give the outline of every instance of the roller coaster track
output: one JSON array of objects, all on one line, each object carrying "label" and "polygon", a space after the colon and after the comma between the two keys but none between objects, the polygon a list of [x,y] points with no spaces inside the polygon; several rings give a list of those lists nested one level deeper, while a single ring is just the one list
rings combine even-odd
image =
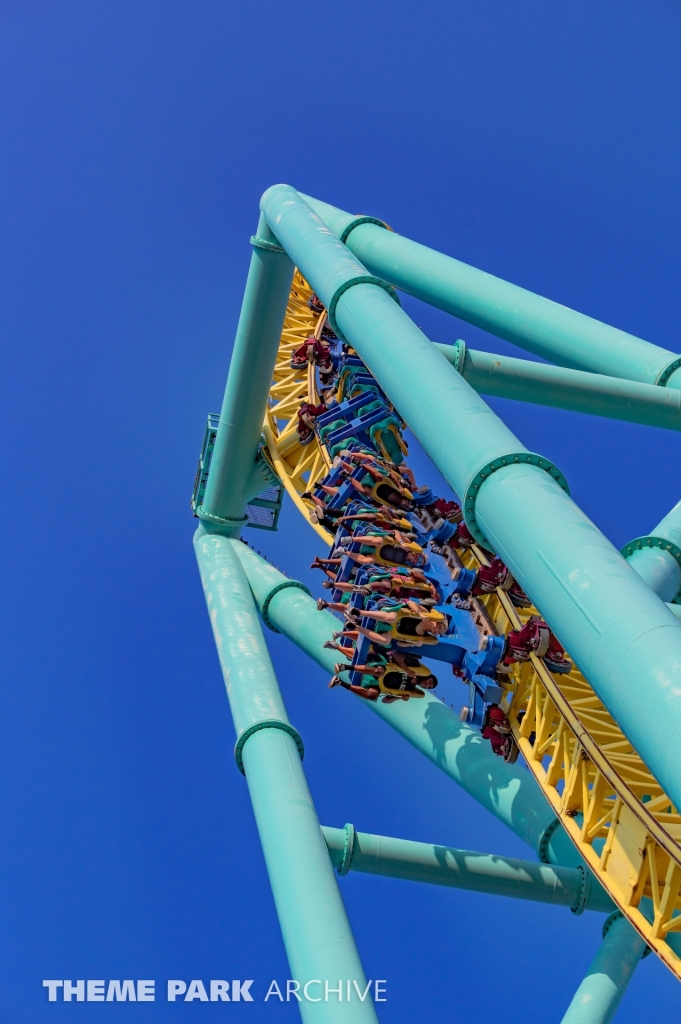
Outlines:
[{"label": "roller coaster track", "polygon": [[[296,270],[289,297],[263,430],[271,462],[287,492],[303,515],[308,518],[308,509],[301,495],[326,474],[331,463],[326,451],[316,438],[306,447],[300,445],[297,432],[298,409],[303,399],[315,404],[318,400],[312,364],[305,370],[292,370],[290,364],[291,355],[310,336],[319,337],[326,320],[326,313],[316,314],[310,308],[308,302],[313,292],[300,273]],[[326,544],[331,544],[334,538],[318,524],[310,523]]]},{"label": "roller coaster track", "polygon": [[[665,940],[669,932],[681,930],[679,891],[681,887],[681,816],[578,669],[557,677],[548,670],[542,659],[531,653],[529,662],[515,664],[503,703],[518,746],[534,776],[573,843],[620,910],[677,977],[681,978],[681,960]],[[536,607],[518,610],[500,588],[481,599],[499,635],[520,627],[531,615],[542,615]],[[483,550],[474,544],[461,561],[468,569],[490,564]],[[653,922],[642,913],[640,903],[645,896],[652,902]]]},{"label": "roller coaster track", "polygon": [[[527,662],[516,663],[505,680],[504,704],[518,747],[555,814],[582,857],[625,916],[670,970],[681,980],[681,960],[666,941],[669,933],[681,931],[681,816],[576,666],[569,673],[555,677],[534,653]],[[291,290],[263,430],[271,463],[297,507],[309,522],[310,507],[301,496],[327,474],[331,459],[316,437],[307,447],[300,446],[297,431],[297,414],[301,399],[317,403],[314,368],[291,370],[290,355],[311,335],[319,337],[327,316],[310,310],[311,289],[297,270]],[[502,589],[478,599],[498,635],[520,628],[531,615],[542,617],[537,607],[517,609]],[[439,549],[451,567],[476,568],[490,564],[485,551],[474,544],[469,548],[456,550],[449,546]],[[313,521],[309,524],[329,546],[334,537]]]}]

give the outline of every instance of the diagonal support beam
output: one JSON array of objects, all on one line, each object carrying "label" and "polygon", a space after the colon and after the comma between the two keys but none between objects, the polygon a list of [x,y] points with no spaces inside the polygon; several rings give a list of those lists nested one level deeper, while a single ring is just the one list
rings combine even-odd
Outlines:
[{"label": "diagonal support beam", "polygon": [[[193,541],[237,736],[236,758],[246,777],[293,980],[299,981],[301,990],[310,982],[309,997],[298,1004],[304,1024],[378,1024],[373,1004],[352,999],[347,1003],[331,992],[326,1000],[323,986],[355,981],[361,993],[368,987],[301,763],[302,741],[288,719],[245,574],[228,537],[207,533],[200,527]],[[319,984],[323,988],[321,1001],[312,1002],[319,994]]]},{"label": "diagonal support beam", "polygon": [[369,271],[398,288],[543,358],[563,366],[681,389],[681,356],[545,298],[385,229],[376,218],[358,217],[307,196],[302,196],[321,219],[349,248]]},{"label": "diagonal support beam", "polygon": [[672,602],[681,590],[681,502],[678,502],[674,507],[658,524],[648,536],[636,539],[628,543],[622,551],[627,560],[648,586],[666,602]]},{"label": "diagonal support beam", "polygon": [[197,511],[207,528],[229,535],[238,535],[245,520],[245,508],[248,497],[247,486],[254,467],[294,270],[293,265],[261,216],[257,233],[251,240],[253,252],[236,335],[203,504]]},{"label": "diagonal support beam", "polygon": [[[574,865],[581,864],[581,860],[531,775],[519,765],[508,765],[493,754],[490,745],[482,739],[479,732],[466,724],[431,693],[426,693],[426,698],[388,705],[355,699],[379,717],[423,754],[478,802],[514,832],[547,862]],[[330,612],[318,610],[315,602],[301,585],[290,580],[241,541],[233,541],[233,547],[245,571],[254,596],[267,625],[286,636],[331,675],[337,655],[323,647],[325,641],[330,640],[339,623]]]},{"label": "diagonal support beam", "polygon": [[619,911],[606,922],[602,944],[560,1024],[608,1024],[613,1019],[634,972],[647,948],[643,940],[623,916]]},{"label": "diagonal support beam", "polygon": [[453,345],[434,345],[478,393],[673,430],[681,431],[681,391],[594,373],[469,349],[462,340]]},{"label": "diagonal support beam", "polygon": [[486,538],[542,613],[676,807],[681,805],[681,705],[677,696],[681,648],[681,632],[678,621],[567,494],[562,476],[547,460],[528,451],[470,387],[367,271],[325,226],[293,188],[276,185],[263,196],[262,207],[268,223],[334,317],[339,330],[355,348],[455,492],[461,496],[469,528],[479,538]]},{"label": "diagonal support beam", "polygon": [[347,824],[344,829],[321,827],[334,867],[342,874],[354,871],[563,906],[580,915],[584,910],[611,913],[616,909],[610,898],[600,886],[590,884],[590,874],[582,868],[557,867],[510,857],[492,855],[359,832]]}]

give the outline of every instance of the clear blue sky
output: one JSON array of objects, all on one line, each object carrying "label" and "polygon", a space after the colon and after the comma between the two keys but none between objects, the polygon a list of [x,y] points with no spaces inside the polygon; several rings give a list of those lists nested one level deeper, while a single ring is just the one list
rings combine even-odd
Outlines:
[{"label": "clear blue sky", "polygon": [[[675,351],[681,351],[679,307],[681,12],[670,0],[531,0],[347,1],[248,4],[213,0],[4,1],[0,6],[0,166],[2,369],[2,684],[0,688],[0,1020],[20,1024],[56,1021],[297,1020],[296,1008],[271,1004],[47,1004],[43,978],[256,979],[258,988],[289,976],[245,785],[234,764],[232,727],[192,552],[189,498],[207,412],[219,409],[262,190],[281,181],[355,212],[375,214],[411,237]],[[458,1024],[498,1018],[510,1024],[558,1022],[599,943],[599,917],[352,875],[340,882],[369,977],[389,979],[383,1024],[441,1017]],[[522,857],[528,849],[346,694],[327,691],[325,676],[283,639],[269,634],[290,716],[305,738],[307,774],[322,822]],[[560,465],[576,499],[617,545],[649,531],[678,498],[678,436],[573,414],[492,401],[523,442]],[[681,1014],[681,989],[653,956],[641,965],[618,1017],[622,1024]],[[307,581],[316,539],[288,506],[278,534],[249,533],[284,571]],[[511,347],[410,300],[406,306],[431,337],[511,353]],[[444,694],[459,705],[462,693],[451,681]]]}]

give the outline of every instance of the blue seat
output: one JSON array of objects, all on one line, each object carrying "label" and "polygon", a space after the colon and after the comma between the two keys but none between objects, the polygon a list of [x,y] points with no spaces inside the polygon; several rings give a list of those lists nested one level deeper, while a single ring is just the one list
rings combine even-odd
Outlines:
[{"label": "blue seat", "polygon": [[467,708],[462,709],[461,719],[481,729],[489,706],[493,704],[499,704],[503,697],[504,690],[495,680],[496,670],[505,649],[505,638],[500,636],[490,636],[485,650],[474,653],[470,652],[465,657],[463,667],[466,677],[469,681],[469,702]]}]

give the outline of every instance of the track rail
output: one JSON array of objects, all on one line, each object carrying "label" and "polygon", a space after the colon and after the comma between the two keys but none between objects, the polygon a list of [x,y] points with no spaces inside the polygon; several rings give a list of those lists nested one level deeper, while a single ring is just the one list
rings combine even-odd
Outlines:
[{"label": "track rail", "polygon": [[[516,664],[511,672],[503,704],[522,755],[576,848],[626,917],[673,973],[681,980],[681,960],[665,939],[670,932],[681,930],[681,867],[681,816],[577,667],[568,674],[555,677],[534,653],[528,662]],[[518,628],[532,615],[542,615],[537,608],[517,609],[504,591],[499,590],[480,599],[499,634]],[[484,551],[474,544],[461,558],[468,569],[489,563]],[[652,922],[641,911],[641,899],[652,900]]]},{"label": "track rail", "polygon": [[[667,943],[668,934],[681,931],[681,816],[576,666],[569,674],[554,676],[534,653],[527,662],[517,663],[505,679],[504,705],[518,746],[535,778],[581,856],[646,943],[681,981],[681,959]],[[297,433],[297,413],[301,400],[317,402],[313,366],[297,372],[290,367],[291,353],[313,334],[319,338],[327,314],[315,314],[307,304],[312,290],[297,270],[292,285],[264,426],[265,437],[272,464],[296,506],[309,522],[309,507],[301,495],[326,474],[331,461],[316,437],[306,448],[300,445]],[[520,627],[532,615],[542,616],[537,608],[516,609],[503,589],[479,598],[499,635]],[[474,544],[468,549],[443,549],[451,564],[474,568],[490,564],[483,549]],[[308,523],[329,546],[334,538],[317,523]],[[642,912],[641,901],[648,898],[651,920]]]},{"label": "track rail", "polygon": [[[293,370],[290,366],[291,355],[310,336],[319,337],[326,320],[326,313],[317,314],[311,310],[308,303],[313,291],[296,269],[291,289],[264,423],[264,434],[272,464],[292,500],[301,513],[308,519],[308,509],[301,495],[326,474],[330,465],[328,455],[316,438],[306,447],[300,445],[297,432],[298,412],[301,400],[317,401],[313,367],[309,366],[306,370]],[[333,537],[319,525],[309,522],[313,529],[328,544],[332,544]]]}]

